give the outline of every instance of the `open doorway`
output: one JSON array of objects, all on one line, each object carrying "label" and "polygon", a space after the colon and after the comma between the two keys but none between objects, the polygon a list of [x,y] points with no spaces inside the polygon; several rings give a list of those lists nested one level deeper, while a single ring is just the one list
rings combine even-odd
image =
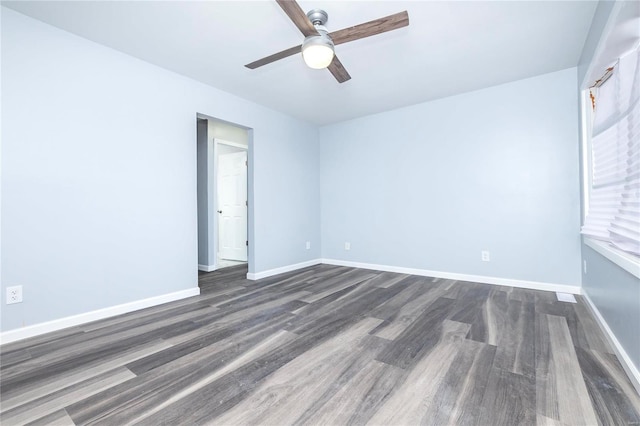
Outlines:
[{"label": "open doorway", "polygon": [[197,190],[198,212],[198,269],[203,272],[210,272],[223,268],[241,265],[247,266],[248,258],[248,165],[249,131],[239,126],[199,114],[197,120]]}]

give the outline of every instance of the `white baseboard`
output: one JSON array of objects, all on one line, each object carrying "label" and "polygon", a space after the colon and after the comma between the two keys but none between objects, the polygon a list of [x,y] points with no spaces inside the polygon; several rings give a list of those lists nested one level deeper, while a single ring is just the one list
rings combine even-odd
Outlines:
[{"label": "white baseboard", "polygon": [[296,270],[311,266],[314,266],[322,263],[321,259],[314,259],[312,260],[303,262],[272,269],[256,273],[247,273],[247,279],[252,280],[256,280]]},{"label": "white baseboard", "polygon": [[583,296],[592,311],[605,335],[608,339],[610,344],[614,350],[617,357],[624,369],[637,392],[640,394],[640,372],[622,346],[598,309],[585,291]]},{"label": "white baseboard", "polygon": [[216,269],[215,265],[206,265],[198,264],[198,270],[200,271],[207,272],[211,272],[215,270],[217,270]]},{"label": "white baseboard", "polygon": [[582,290],[580,286],[529,281],[495,277],[484,276],[463,274],[428,270],[375,264],[329,259],[321,259],[321,263],[326,264],[359,268],[414,275],[456,280],[507,286],[530,289],[575,294],[582,294]]},{"label": "white baseboard", "polygon": [[199,295],[201,290],[197,287],[158,296],[109,307],[84,313],[24,327],[0,333],[0,344],[4,344],[67,328],[118,315],[190,297]]}]

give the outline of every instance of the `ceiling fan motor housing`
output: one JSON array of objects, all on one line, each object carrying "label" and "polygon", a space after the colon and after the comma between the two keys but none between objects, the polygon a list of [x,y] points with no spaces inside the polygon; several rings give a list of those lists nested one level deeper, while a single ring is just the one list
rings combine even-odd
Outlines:
[{"label": "ceiling fan motor housing", "polygon": [[324,10],[318,9],[313,9],[307,13],[307,16],[311,22],[314,26],[319,25],[325,25],[328,20],[328,15]]}]

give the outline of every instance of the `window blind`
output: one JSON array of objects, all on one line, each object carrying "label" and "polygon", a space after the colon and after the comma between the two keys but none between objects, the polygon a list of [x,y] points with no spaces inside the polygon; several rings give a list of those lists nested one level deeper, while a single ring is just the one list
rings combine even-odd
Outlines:
[{"label": "window blind", "polygon": [[592,95],[595,99],[591,149],[591,173],[592,181],[587,216],[582,230],[583,234],[607,242],[624,251],[640,257],[640,50],[637,47],[634,51],[620,58],[614,66],[612,75],[597,88],[592,88]]}]

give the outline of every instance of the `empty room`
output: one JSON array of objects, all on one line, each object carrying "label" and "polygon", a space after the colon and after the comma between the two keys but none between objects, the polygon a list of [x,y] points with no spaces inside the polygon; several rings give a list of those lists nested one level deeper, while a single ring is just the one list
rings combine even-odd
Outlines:
[{"label": "empty room", "polygon": [[482,425],[640,425],[640,1],[335,1],[321,0],[199,1],[0,1],[0,6],[0,281],[0,423],[4,425]]}]

